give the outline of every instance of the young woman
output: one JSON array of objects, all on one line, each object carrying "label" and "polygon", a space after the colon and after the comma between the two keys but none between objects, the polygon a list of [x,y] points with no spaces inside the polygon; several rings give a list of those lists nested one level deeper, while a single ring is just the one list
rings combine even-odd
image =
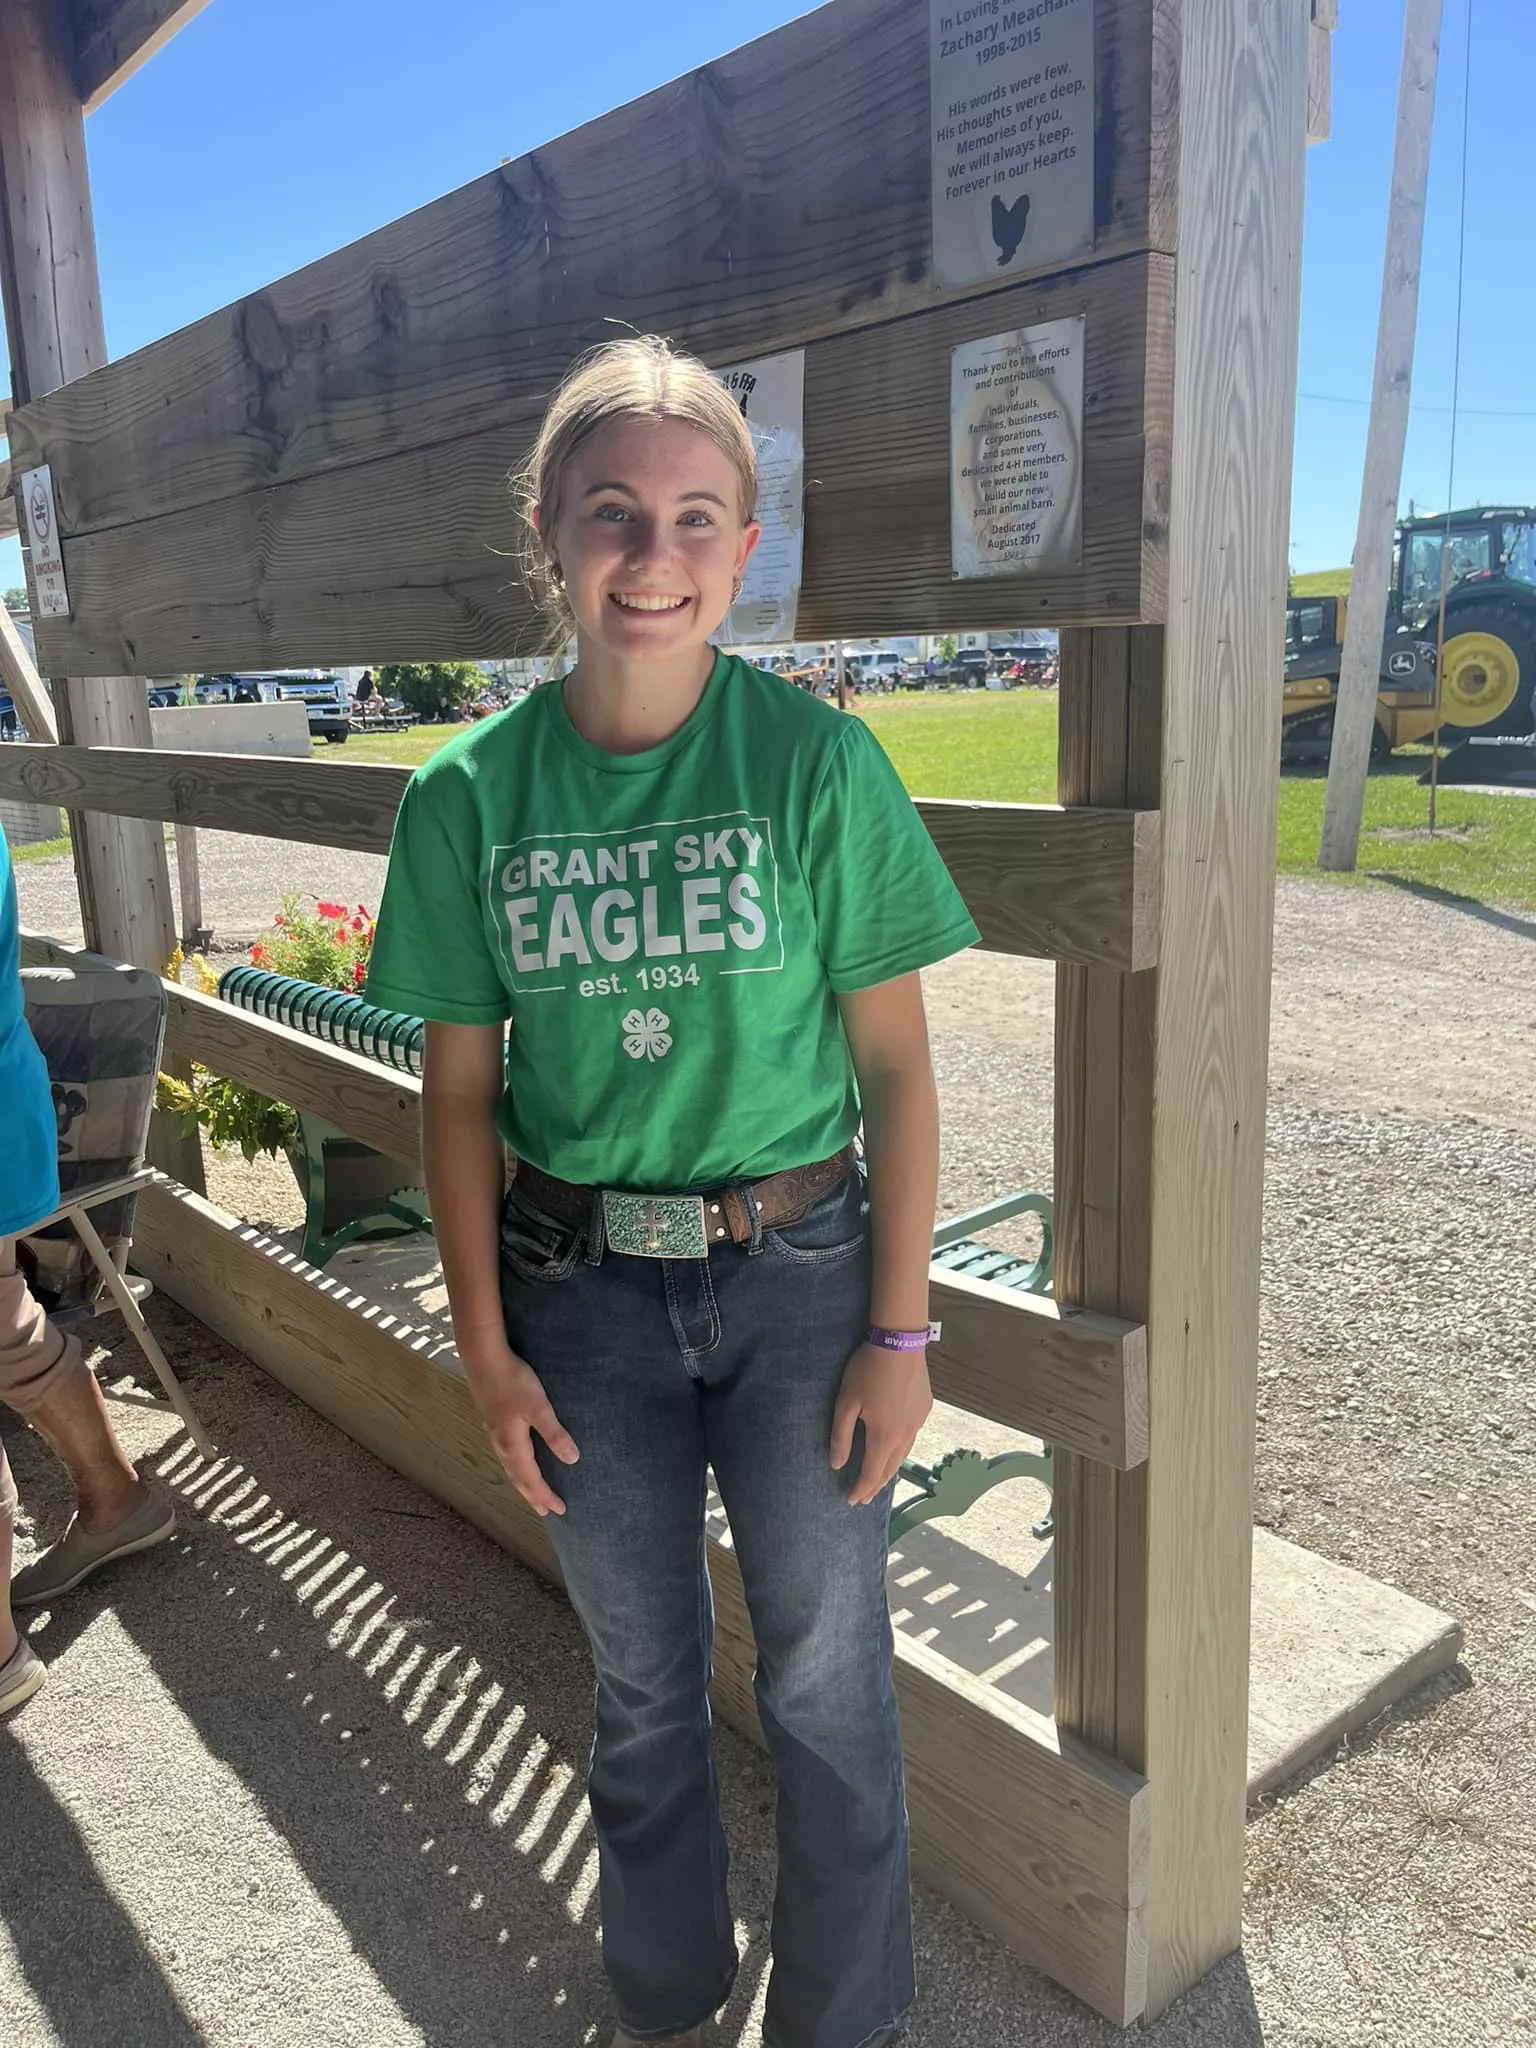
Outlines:
[{"label": "young woman", "polygon": [[[599,1848],[604,1957],[621,2023],[614,2042],[700,2042],[738,1967],[706,1703],[713,1627],[703,1531],[708,1467],[727,1510],[757,1643],[757,1704],[778,1777],[779,1876],[764,2040],[770,2048],[861,2048],[888,2040],[914,1996],[905,1804],[884,1574],[893,1479],[931,1405],[925,1353],[939,1124],[917,969],[976,941],[976,930],[887,759],[865,725],[711,646],[759,538],[753,446],[737,405],[702,366],[653,339],[614,343],[576,368],[553,400],[523,482],[534,575],[578,645],[575,668],[441,750],[412,780],[399,816],[368,983],[371,998],[428,1019],[423,1128],[428,1185],[462,1363],[501,1464],[547,1525],[597,1666],[596,1731],[588,1787]],[[862,1109],[869,1184],[853,1149]],[[504,1144],[519,1163],[504,1197]]]}]

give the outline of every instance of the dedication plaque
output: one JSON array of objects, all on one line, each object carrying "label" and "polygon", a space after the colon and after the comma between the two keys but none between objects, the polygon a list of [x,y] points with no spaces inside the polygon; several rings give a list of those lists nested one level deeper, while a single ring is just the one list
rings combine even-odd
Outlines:
[{"label": "dedication plaque", "polygon": [[941,287],[961,288],[1059,264],[1091,251],[1094,238],[1094,0],[930,0],[931,163],[934,272]]},{"label": "dedication plaque", "polygon": [[1082,446],[1084,317],[1077,315],[961,344],[952,351],[950,477],[952,572],[956,580],[1076,569],[1082,553]]},{"label": "dedication plaque", "polygon": [[756,447],[759,473],[758,516],[764,531],[745,572],[743,591],[725,620],[721,636],[727,644],[793,642],[802,572],[804,472],[804,350],[794,350],[713,372],[739,402]]}]

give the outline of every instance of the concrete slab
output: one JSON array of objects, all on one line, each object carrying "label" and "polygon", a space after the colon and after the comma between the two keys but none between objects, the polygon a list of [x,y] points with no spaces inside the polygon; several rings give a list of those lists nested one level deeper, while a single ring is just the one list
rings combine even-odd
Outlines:
[{"label": "concrete slab", "polygon": [[[1256,1528],[1253,1557],[1248,1790],[1250,1807],[1436,1673],[1452,1666],[1461,1651],[1461,1626],[1452,1618],[1385,1584]],[[908,1532],[892,1552],[888,1591],[895,1627],[1048,1718],[1053,1714],[1053,1544],[1031,1532],[1049,1504],[1043,1486],[1018,1480],[985,1495],[961,1521],[932,1521]],[[407,1239],[340,1253],[329,1270],[356,1288],[450,1334],[435,1247],[423,1239]],[[914,1454],[929,1464],[960,1445],[993,1457],[1037,1442],[941,1403],[920,1436]],[[726,1522],[714,1493],[710,1498],[711,1533],[724,1538]]]},{"label": "concrete slab", "polygon": [[1254,1544],[1252,1645],[1247,1794],[1251,1806],[1432,1676],[1454,1664],[1462,1649],[1462,1626],[1450,1616],[1365,1575],[1256,1528]]}]

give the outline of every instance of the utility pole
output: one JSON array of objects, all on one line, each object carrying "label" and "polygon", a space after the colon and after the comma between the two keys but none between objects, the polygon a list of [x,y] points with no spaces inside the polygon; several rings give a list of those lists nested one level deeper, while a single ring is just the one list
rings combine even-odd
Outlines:
[{"label": "utility pole", "polygon": [[1350,871],[1355,867],[1375,717],[1397,504],[1409,412],[1428,168],[1437,76],[1442,0],[1407,0],[1391,193],[1372,401],[1347,623],[1335,713],[1319,865],[1327,871]]}]

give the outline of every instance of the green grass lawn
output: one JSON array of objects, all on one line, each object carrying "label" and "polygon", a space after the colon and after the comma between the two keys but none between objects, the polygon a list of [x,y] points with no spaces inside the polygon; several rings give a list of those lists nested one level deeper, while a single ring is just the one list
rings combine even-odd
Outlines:
[{"label": "green grass lawn", "polygon": [[1055,691],[1021,690],[1006,692],[902,693],[859,701],[858,711],[879,738],[913,795],[999,801],[1052,802],[1056,795],[1057,705]]},{"label": "green grass lawn", "polygon": [[[1525,909],[1536,908],[1536,796],[1479,794],[1448,787],[1438,793],[1436,837],[1427,836],[1429,790],[1418,781],[1428,764],[1428,751],[1415,751],[1374,767],[1368,779],[1357,874],[1326,878],[1346,882],[1380,882],[1421,894],[1445,895]],[[1287,769],[1282,776],[1279,815],[1278,867],[1281,873],[1315,875],[1326,788],[1325,766]]]},{"label": "green grass lawn", "polygon": [[[1368,784],[1358,875],[1328,880],[1371,882],[1523,908],[1536,908],[1536,797],[1473,795],[1451,788],[1439,794],[1437,837],[1426,837],[1428,791],[1417,782],[1429,756],[1420,750],[1373,769]],[[863,700],[857,708],[883,743],[913,795],[993,801],[1050,802],[1056,795],[1057,700],[1053,691],[907,693]],[[1279,872],[1315,877],[1326,780],[1324,768],[1309,766],[1284,772],[1279,792]],[[354,735],[345,748],[320,750],[319,759],[386,760],[414,766],[428,757],[461,726],[423,726],[402,734]]]},{"label": "green grass lawn", "polygon": [[1348,595],[1351,587],[1351,569],[1345,568],[1293,576],[1290,581],[1290,594],[1298,596],[1331,596]]},{"label": "green grass lawn", "polygon": [[316,758],[347,764],[363,761],[415,767],[425,762],[448,740],[467,729],[464,722],[450,725],[418,725],[401,732],[368,733],[355,726],[349,739],[341,747],[319,746],[314,749]]},{"label": "green grass lawn", "polygon": [[71,850],[71,840],[67,833],[63,836],[23,845],[10,845],[12,864],[21,865],[69,854]]}]

